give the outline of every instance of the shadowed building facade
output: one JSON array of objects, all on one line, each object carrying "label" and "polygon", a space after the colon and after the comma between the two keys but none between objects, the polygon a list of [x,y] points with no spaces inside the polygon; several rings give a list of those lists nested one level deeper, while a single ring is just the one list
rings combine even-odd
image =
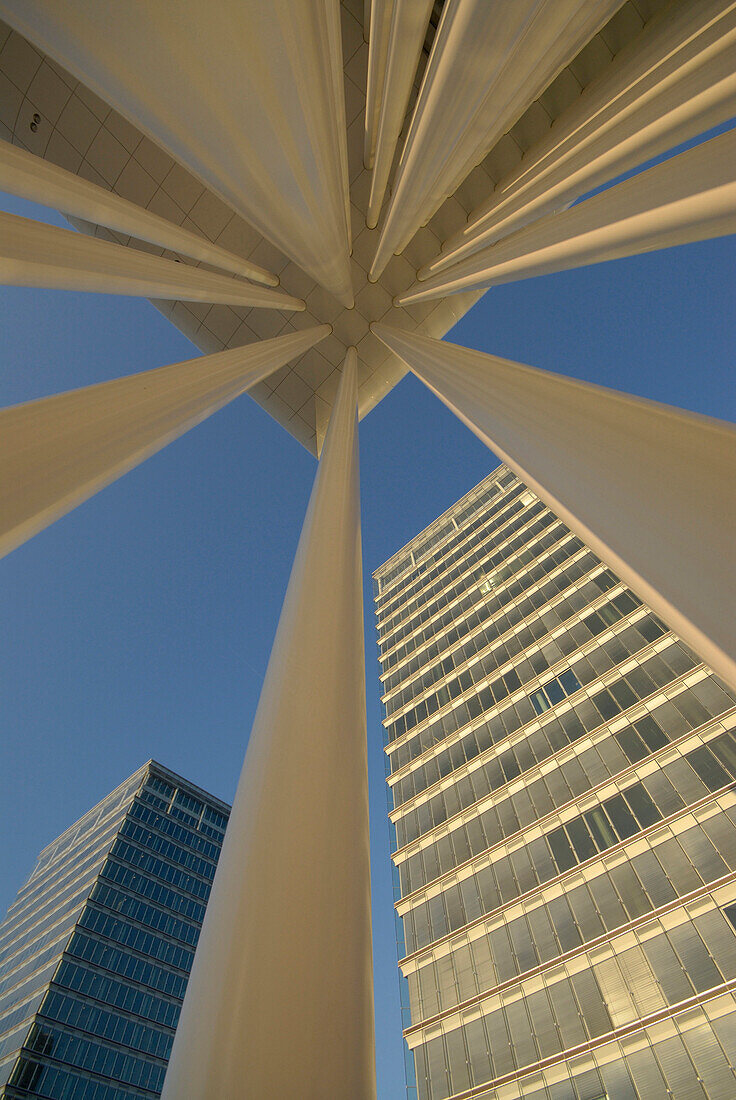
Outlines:
[{"label": "shadowed building facade", "polygon": [[724,1098],[736,1094],[733,1018],[736,960],[736,696],[507,467],[501,466],[373,574],[385,710],[385,739],[405,1036],[409,1049],[409,1094],[424,1100],[471,1096],[491,1100],[599,1100],[659,1096]]},{"label": "shadowed building facade", "polygon": [[151,760],[39,853],[35,868],[0,926],[0,1096],[7,1098],[35,1097],[116,1100],[159,1096],[230,807]]}]

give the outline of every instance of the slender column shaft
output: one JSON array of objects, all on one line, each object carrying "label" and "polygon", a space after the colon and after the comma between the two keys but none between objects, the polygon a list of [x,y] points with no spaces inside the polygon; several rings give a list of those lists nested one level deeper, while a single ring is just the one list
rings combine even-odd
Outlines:
[{"label": "slender column shaft", "polygon": [[373,167],[377,135],[384,89],[387,52],[394,4],[393,0],[368,0],[370,7],[370,22],[368,70],[367,74],[364,149],[364,166],[369,170]]},{"label": "slender column shaft", "polygon": [[280,290],[246,283],[229,275],[211,272],[94,237],[6,213],[0,213],[0,284],[127,295],[303,311],[306,304]]},{"label": "slender column shaft", "polygon": [[373,331],[484,442],[501,458],[724,679],[736,686],[736,605],[733,582],[733,548],[736,537],[736,430],[728,424],[428,338],[374,324]]},{"label": "slender column shaft", "polygon": [[124,198],[19,147],[4,141],[0,143],[0,190],[13,194],[95,224],[103,226],[193,258],[269,286],[278,286],[278,277],[192,232],[165,219]]},{"label": "slender column shaft", "polygon": [[494,144],[512,126],[557,73],[620,7],[622,0],[513,0],[450,0],[445,6],[402,154],[370,277],[376,281],[393,253],[401,251]]},{"label": "slender column shaft", "polygon": [[406,291],[398,300],[403,304],[437,298],[463,290],[476,290],[518,280],[729,234],[736,231],[736,183],[733,168],[736,158],[736,131],[729,131],[635,176],[563,212],[547,215]]},{"label": "slender column shaft", "polygon": [[0,15],[83,82],[196,175],[208,187],[348,307],[352,305],[346,133],[338,0],[219,0],[214,5],[191,0],[151,5],[135,0],[117,0],[112,4],[83,0],[0,0]]},{"label": "slender column shaft", "polygon": [[162,1100],[222,1100],[226,1097],[290,1100],[373,1100],[374,1092],[368,813],[357,432],[357,370],[352,349],[348,354],[297,551],[177,1031]]},{"label": "slender column shaft", "polygon": [[[416,71],[433,5],[433,0],[394,0],[387,39],[384,45],[383,70],[383,86],[377,112],[372,120],[372,162],[373,172],[366,224],[373,229],[377,224],[397,145],[403,124]],[[366,127],[370,119],[366,110]]]},{"label": "slender column shaft", "polygon": [[171,365],[0,410],[0,555],[5,555],[285,364],[311,347],[331,331],[326,324],[285,336]]},{"label": "slender column shaft", "polygon": [[602,78],[593,82],[557,120],[547,136],[525,153],[521,165],[496,187],[486,203],[473,213],[467,225],[443,245],[441,254],[418,272],[420,280],[432,276],[541,216],[563,208],[584,193],[724,121],[736,114],[736,72],[733,65],[736,46],[736,1],[724,5],[722,0],[678,0],[661,11],[618,56]]}]

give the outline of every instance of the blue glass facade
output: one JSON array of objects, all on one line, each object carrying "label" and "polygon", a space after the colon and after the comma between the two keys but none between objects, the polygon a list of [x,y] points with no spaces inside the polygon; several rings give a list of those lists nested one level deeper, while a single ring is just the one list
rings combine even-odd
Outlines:
[{"label": "blue glass facade", "polygon": [[42,1097],[51,1100],[115,1100],[159,1097],[186,984],[228,818],[228,806],[151,761],[44,849],[0,928],[0,1098]]}]

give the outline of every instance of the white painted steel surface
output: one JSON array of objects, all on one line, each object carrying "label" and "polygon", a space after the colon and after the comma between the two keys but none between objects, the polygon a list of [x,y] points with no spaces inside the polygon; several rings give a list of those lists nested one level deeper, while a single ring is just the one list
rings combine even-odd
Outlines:
[{"label": "white painted steel surface", "polygon": [[675,156],[560,213],[549,214],[406,291],[398,300],[403,304],[422,301],[463,290],[476,290],[532,277],[730,234],[736,232],[736,130],[732,130]]},{"label": "white painted steel surface", "polygon": [[42,158],[4,141],[0,141],[0,190],[87,221],[113,229],[142,241],[146,241],[268,286],[277,287],[279,279],[264,269],[222,248],[183,226],[179,226],[104,188]]},{"label": "white painted steel surface", "polygon": [[8,553],[158,451],[294,357],[330,334],[328,325],[260,343],[256,346],[228,350],[0,410],[0,556]]},{"label": "white painted steel surface", "polygon": [[640,36],[616,57],[604,76],[593,82],[551,128],[547,136],[527,151],[518,168],[497,186],[487,202],[470,216],[467,226],[443,244],[441,255],[418,271],[418,279],[426,279],[544,215],[559,210],[588,191],[736,115],[736,4],[713,0],[679,0],[652,19]]},{"label": "white painted steel surface", "polygon": [[736,485],[736,429],[730,424],[439,341],[375,324],[374,331],[443,402],[556,513],[725,680],[736,687],[736,605],[733,582],[733,548],[736,537],[736,495],[723,489]]},{"label": "white painted steel surface", "polygon": [[192,171],[221,198],[346,305],[352,301],[349,255],[344,109],[337,0],[308,0],[295,4],[287,0],[222,0],[211,6],[192,0],[153,5],[127,0],[106,4],[93,0],[1,0],[0,14]]},{"label": "white painted steel surface", "polygon": [[348,355],[302,531],[179,1022],[162,1096],[164,1100],[220,1100],[226,1097],[290,1100],[371,1100],[375,1097],[365,696],[355,352]]},{"label": "white painted steel surface", "polygon": [[14,215],[0,212],[0,284],[42,288],[106,293],[203,302],[215,302],[303,312],[305,303],[279,290],[246,282],[231,276],[213,272],[86,235]]},{"label": "white painted steel surface", "polygon": [[623,0],[513,0],[448,0],[443,12],[431,56],[402,153],[370,277],[377,280],[393,253],[402,251],[416,232],[431,216],[554,77],[615,11]]}]

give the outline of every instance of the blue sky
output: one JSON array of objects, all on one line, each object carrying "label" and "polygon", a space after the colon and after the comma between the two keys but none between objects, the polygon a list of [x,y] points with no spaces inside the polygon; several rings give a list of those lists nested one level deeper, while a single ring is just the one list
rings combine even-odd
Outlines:
[{"label": "blue sky", "polygon": [[[229,801],[234,791],[315,469],[315,461],[256,405],[244,396],[2,561],[0,583],[3,631],[0,643],[3,766],[0,770],[0,910],[4,910],[29,872],[38,850],[150,756]],[[736,333],[733,299],[736,238],[726,238],[496,288],[448,335],[455,342],[735,422],[736,396],[731,369]],[[418,381],[408,377],[362,422],[361,440],[369,747],[370,752],[379,1098],[401,1098],[403,1078],[370,572],[490,471],[497,461]],[[101,296],[0,288],[0,315],[4,337],[0,391],[1,407],[194,356],[197,350],[145,301]],[[6,198],[0,206],[15,212],[32,212],[26,205]]]}]

